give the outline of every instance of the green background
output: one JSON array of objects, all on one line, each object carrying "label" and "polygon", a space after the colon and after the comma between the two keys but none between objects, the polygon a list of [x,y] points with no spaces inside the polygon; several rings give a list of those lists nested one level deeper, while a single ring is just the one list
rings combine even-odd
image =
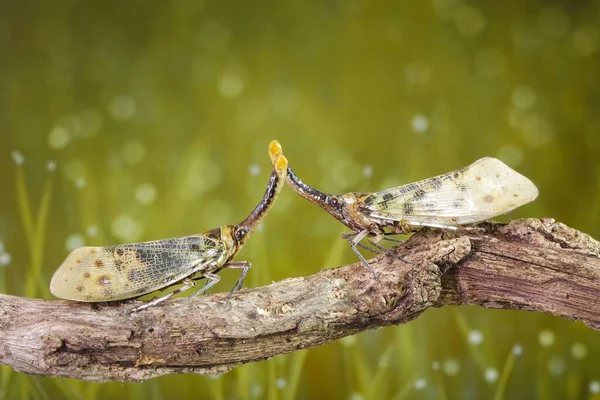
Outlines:
[{"label": "green background", "polygon": [[[47,287],[53,272],[73,247],[134,242],[190,234],[241,221],[263,194],[270,168],[266,144],[278,138],[295,171],[307,182],[328,192],[373,191],[462,168],[482,156],[498,157],[533,180],[541,190],[538,200],[497,220],[525,217],[551,217],[600,239],[600,1],[553,2],[549,1],[464,2],[460,0],[406,1],[190,1],[106,1],[57,0],[0,3],[0,288],[3,293],[51,298]],[[600,398],[600,334],[578,323],[536,313],[459,307],[430,310],[407,325],[376,330],[313,349],[241,367],[217,379],[191,375],[159,378],[140,384],[100,384],[26,376],[3,366],[0,370],[0,399],[203,398],[226,399],[284,398],[399,399]],[[346,230],[340,223],[285,188],[277,204],[237,258],[254,262],[245,284],[246,288],[357,261],[338,235]],[[227,291],[236,280],[238,271],[225,271],[216,291]]]}]

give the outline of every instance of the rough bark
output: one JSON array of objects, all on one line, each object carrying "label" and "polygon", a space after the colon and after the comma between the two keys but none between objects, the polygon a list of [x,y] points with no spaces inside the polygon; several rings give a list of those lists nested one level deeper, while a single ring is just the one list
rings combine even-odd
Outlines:
[{"label": "rough bark", "polygon": [[132,314],[125,312],[140,303],[136,301],[114,304],[87,304],[67,301],[32,299],[0,295],[0,362],[25,373],[50,376],[61,376],[93,381],[137,381],[168,374],[183,373],[212,374],[225,372],[240,364],[262,360],[276,355],[316,346],[369,329],[407,322],[417,317],[427,308],[451,305],[479,305],[483,307],[539,311],[582,322],[594,329],[600,329],[600,243],[588,236],[551,219],[525,219],[508,224],[486,223],[473,230],[450,231],[423,229],[393,251],[411,263],[381,255],[370,261],[378,274],[377,280],[359,263],[321,271],[311,276],[287,279],[267,286],[239,291],[226,305],[223,293],[186,300],[178,299]]}]

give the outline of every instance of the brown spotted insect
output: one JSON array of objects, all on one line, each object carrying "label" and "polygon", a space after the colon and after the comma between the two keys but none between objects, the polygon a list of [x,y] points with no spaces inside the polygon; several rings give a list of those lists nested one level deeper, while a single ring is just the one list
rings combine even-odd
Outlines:
[{"label": "brown spotted insect", "polygon": [[207,284],[189,297],[201,295],[221,279],[216,273],[225,268],[242,268],[241,276],[226,298],[229,298],[235,290],[240,288],[251,265],[248,261],[231,261],[239,251],[275,202],[284,184],[287,166],[287,159],[281,155],[275,157],[273,164],[274,168],[263,198],[246,219],[236,225],[225,225],[200,234],[146,242],[102,247],[83,247],[73,250],[53,275],[50,285],[50,292],[57,297],[70,300],[85,302],[102,302],[134,298],[179,283],[184,283],[181,287],[161,297],[152,300],[132,310],[138,311],[160,303],[176,294],[192,288],[196,279],[207,278]]},{"label": "brown spotted insect", "polygon": [[[374,272],[357,247],[376,253],[385,252],[394,257],[398,256],[378,243],[382,238],[397,241],[386,236],[398,234],[405,234],[423,227],[431,227],[456,230],[459,226],[480,222],[511,211],[534,200],[538,195],[538,189],[532,181],[512,169],[498,159],[485,157],[462,169],[413,183],[372,193],[360,193],[354,192],[337,195],[324,193],[302,182],[290,167],[287,168],[287,185],[302,197],[319,206],[352,230],[342,235],[348,242],[354,252],[373,274]],[[272,141],[269,146],[269,154],[273,163],[283,152],[278,141]],[[372,248],[361,243],[366,236]]]}]

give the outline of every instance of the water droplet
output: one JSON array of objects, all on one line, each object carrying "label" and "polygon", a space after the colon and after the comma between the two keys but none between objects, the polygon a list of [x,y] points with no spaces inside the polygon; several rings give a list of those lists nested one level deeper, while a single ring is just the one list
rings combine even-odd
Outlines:
[{"label": "water droplet", "polygon": [[369,178],[372,177],[373,173],[373,168],[371,165],[367,165],[363,168],[362,173],[365,178]]},{"label": "water droplet", "polygon": [[487,368],[484,373],[484,378],[487,382],[491,383],[496,382],[496,381],[498,377],[498,370],[494,368]]},{"label": "water droplet", "polygon": [[425,116],[421,114],[417,114],[412,118],[411,125],[413,130],[417,133],[421,133],[426,132],[429,126],[429,120]]},{"label": "water droplet", "polygon": [[49,160],[46,165],[46,169],[50,172],[54,172],[56,169],[56,162],[53,160]]},{"label": "water droplet", "polygon": [[456,376],[460,371],[460,366],[459,361],[453,358],[448,358],[450,359],[445,360],[442,365],[442,369],[445,374],[449,376]]},{"label": "water droplet", "polygon": [[285,378],[283,377],[278,377],[275,383],[277,388],[280,389],[280,390],[285,388],[287,384],[287,382]]},{"label": "water droplet", "polygon": [[482,343],[483,339],[483,334],[481,331],[477,330],[473,330],[468,333],[468,341],[471,345],[476,346]]},{"label": "water droplet", "polygon": [[571,352],[572,357],[577,360],[581,360],[585,358],[587,356],[588,350],[587,346],[586,346],[582,343],[577,342],[572,345],[570,350]]},{"label": "water droplet", "polygon": [[458,32],[465,36],[476,36],[483,32],[487,24],[486,18],[481,11],[476,8],[469,6],[462,6],[454,13],[453,18],[455,26]]},{"label": "water droplet", "polygon": [[522,346],[518,344],[515,344],[512,348],[512,354],[516,356],[519,356],[523,354],[524,350]]},{"label": "water droplet", "polygon": [[600,381],[591,381],[589,384],[589,392],[592,394],[596,394],[600,393]]},{"label": "water droplet", "polygon": [[248,171],[251,176],[257,176],[261,171],[261,166],[256,163],[254,163],[249,166]]},{"label": "water droplet", "polygon": [[538,340],[541,346],[544,347],[549,347],[553,345],[555,341],[555,335],[552,331],[548,330],[543,330],[539,333],[538,338]]},{"label": "water droplet", "polygon": [[157,190],[153,183],[147,182],[148,183],[143,183],[139,185],[135,188],[135,195],[136,199],[140,204],[145,205],[150,205],[156,200]]},{"label": "water droplet", "polygon": [[553,355],[549,360],[548,363],[547,368],[550,374],[557,377],[563,375],[566,369],[566,364],[565,359],[561,356],[557,355]]},{"label": "water droplet", "polygon": [[136,242],[141,236],[143,232],[142,226],[134,219],[128,215],[119,215],[112,221],[111,226],[111,232],[115,237],[124,242]]},{"label": "water droplet", "polygon": [[0,252],[0,267],[4,267],[9,265],[11,262],[11,256],[9,253],[5,252]]},{"label": "water droplet", "polygon": [[71,138],[70,132],[64,127],[60,126],[55,126],[50,132],[47,139],[49,147],[54,150],[60,150],[66,147],[69,142],[70,142]]},{"label": "water droplet", "polygon": [[25,162],[25,158],[21,152],[17,150],[15,150],[11,152],[11,157],[16,165],[21,165]]},{"label": "water droplet", "polygon": [[65,245],[66,250],[70,252],[71,251],[76,248],[77,248],[81,247],[85,245],[85,240],[84,236],[79,233],[72,233],[66,238]]},{"label": "water droplet", "polygon": [[137,140],[131,140],[124,144],[122,151],[122,156],[124,160],[128,163],[132,165],[137,164],[142,161],[145,155],[146,151],[145,147],[143,143]]},{"label": "water droplet", "polygon": [[220,74],[218,82],[218,91],[224,98],[231,99],[237,98],[243,91],[245,86],[244,81],[240,75],[231,71]]},{"label": "water droplet", "polygon": [[536,96],[534,91],[528,86],[519,86],[514,89],[512,93],[512,102],[515,107],[522,110],[526,110],[530,108],[535,105],[536,100]]},{"label": "water droplet", "polygon": [[98,227],[94,225],[91,225],[87,228],[86,233],[89,237],[95,237],[98,233]]},{"label": "water droplet", "polygon": [[424,378],[420,378],[416,380],[415,379],[414,386],[415,390],[423,390],[427,385],[427,380]]},{"label": "water droplet", "polygon": [[109,104],[109,112],[111,116],[114,120],[123,121],[131,119],[134,115],[136,111],[137,107],[136,101],[132,97],[128,95],[118,95],[111,100]]}]

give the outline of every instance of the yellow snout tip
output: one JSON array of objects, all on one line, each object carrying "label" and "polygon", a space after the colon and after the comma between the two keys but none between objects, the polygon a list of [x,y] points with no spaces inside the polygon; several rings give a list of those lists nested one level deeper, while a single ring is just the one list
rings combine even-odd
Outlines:
[{"label": "yellow snout tip", "polygon": [[276,159],[274,163],[274,166],[276,170],[281,171],[285,171],[287,170],[288,162],[287,158],[283,155],[279,154]]},{"label": "yellow snout tip", "polygon": [[278,141],[276,140],[272,140],[269,144],[268,149],[270,157],[272,162],[275,163],[278,156],[282,154],[282,147]]}]

